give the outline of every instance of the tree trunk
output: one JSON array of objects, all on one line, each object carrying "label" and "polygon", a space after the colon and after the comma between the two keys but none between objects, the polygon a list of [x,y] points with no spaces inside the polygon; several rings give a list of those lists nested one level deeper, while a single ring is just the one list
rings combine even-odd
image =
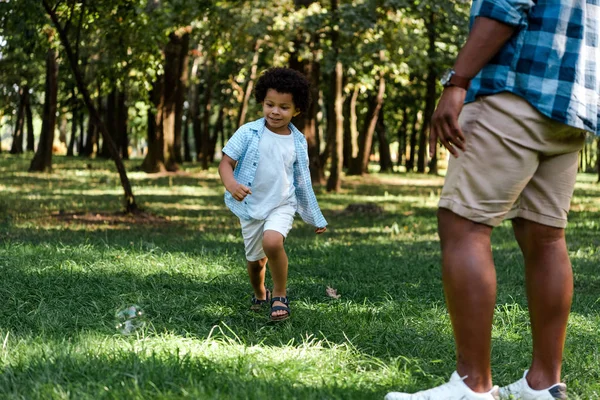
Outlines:
[{"label": "tree trunk", "polygon": [[183,162],[182,151],[182,133],[183,111],[188,82],[188,62],[189,40],[191,28],[190,28],[184,32],[179,39],[178,76],[177,86],[175,92],[175,105],[174,128],[174,146],[175,160],[178,164]]},{"label": "tree trunk", "polygon": [[161,95],[163,82],[162,77],[158,77],[154,83],[152,89],[149,94],[151,104],[154,106],[148,109],[147,122],[147,152],[141,167],[144,172],[151,173],[164,172],[166,169],[164,163],[163,143],[162,126],[163,120],[161,114],[162,114]]},{"label": "tree trunk", "polygon": [[217,143],[219,137],[224,136],[224,115],[225,107],[221,106],[217,115],[217,120],[215,125],[213,134],[210,141],[209,158],[210,162],[214,162],[214,157]]},{"label": "tree trunk", "polygon": [[[192,86],[189,95],[189,119],[188,124],[192,124],[192,132],[194,140],[194,149],[196,156],[196,160],[200,161],[201,148],[200,150],[202,131],[199,109],[200,101],[200,94],[202,87],[199,82],[198,84]],[[200,58],[198,57],[194,59],[190,76],[199,78],[200,70],[199,68]]]},{"label": "tree trunk", "polygon": [[126,102],[126,98],[125,89],[124,89],[118,91],[117,95],[116,114],[116,124],[118,143],[118,147],[120,151],[122,159],[126,160],[129,159],[129,153],[128,122],[128,108]]},{"label": "tree trunk", "polygon": [[17,116],[14,129],[13,136],[13,140],[12,145],[10,150],[10,154],[23,154],[23,145],[25,122],[25,114],[26,104],[28,103],[29,89],[27,85],[23,85],[19,91],[20,95],[20,99],[17,111]]},{"label": "tree trunk", "polygon": [[[437,33],[435,29],[435,20],[436,14],[431,12],[429,20],[429,24],[427,24],[427,33],[429,40],[428,58],[429,62],[428,73],[426,81],[426,98],[425,107],[419,140],[419,153],[417,170],[420,174],[425,172],[427,157],[427,137],[430,121],[434,111],[437,98],[436,87],[437,89],[437,76],[438,76],[436,64],[436,43]],[[434,170],[432,173],[437,173],[437,161],[436,159]]]},{"label": "tree trunk", "polygon": [[346,109],[344,113],[348,117],[344,119],[344,168],[350,168],[352,161],[352,159],[357,157],[358,149],[358,145],[357,141],[358,135],[356,123],[357,122],[356,111],[356,106],[359,90],[358,86],[355,86],[352,94],[353,95],[346,99],[345,104]]},{"label": "tree trunk", "polygon": [[[148,145],[148,152],[141,168],[146,172],[175,171],[179,169],[177,161],[177,152],[175,140],[176,119],[182,117],[177,115],[177,103],[185,98],[178,91],[181,80],[181,62],[182,48],[187,47],[189,28],[182,28],[170,34],[165,50],[164,76],[158,77],[153,87],[151,96],[156,107],[156,115],[149,115],[149,121],[148,132],[149,136]],[[151,117],[155,117],[155,122],[150,122]],[[151,150],[150,146],[155,146]]]},{"label": "tree trunk", "polygon": [[258,39],[255,44],[254,49],[254,53],[252,61],[251,66],[250,76],[246,84],[244,92],[244,96],[239,110],[238,117],[238,121],[237,128],[241,127],[245,122],[248,108],[248,104],[252,93],[257,73],[259,57],[259,51],[262,43],[262,39]]},{"label": "tree trunk", "polygon": [[50,172],[52,169],[52,147],[54,139],[54,132],[56,124],[57,97],[58,87],[58,73],[57,52],[53,48],[47,51],[46,64],[46,72],[45,97],[43,113],[42,128],[38,145],[37,150],[31,162],[29,169],[30,172]]},{"label": "tree trunk", "polygon": [[63,107],[63,108],[60,109],[58,119],[58,133],[59,131],[58,141],[66,146],[67,146],[67,134],[68,128],[67,109]]},{"label": "tree trunk", "polygon": [[112,142],[106,128],[92,102],[88,91],[84,84],[82,76],[78,66],[78,59],[73,55],[67,34],[61,26],[55,12],[50,6],[46,0],[43,0],[43,5],[46,11],[51,18],[55,26],[59,33],[60,39],[64,47],[70,65],[77,84],[78,89],[87,107],[90,114],[97,122],[100,131],[104,139],[110,141],[110,149],[112,157],[115,161],[116,166],[124,191],[126,212],[135,212],[139,211],[122,161],[119,157],[116,147]]},{"label": "tree trunk", "polygon": [[185,121],[184,126],[183,146],[184,148],[184,161],[186,162],[190,162],[192,161],[190,141],[190,117],[191,113],[188,110],[188,116]]},{"label": "tree trunk", "polygon": [[94,121],[90,114],[88,117],[88,121],[86,137],[85,144],[83,148],[82,155],[86,156],[91,157],[94,152],[95,147],[98,139],[97,134],[97,129]]},{"label": "tree trunk", "polygon": [[350,124],[351,122],[349,117],[350,115],[350,105],[352,96],[346,96],[343,107],[343,113],[344,117],[343,128],[344,133],[343,136],[343,168],[349,168],[352,157],[352,141]]},{"label": "tree trunk", "polygon": [[415,165],[416,152],[417,134],[418,130],[417,126],[422,114],[419,112],[415,112],[411,130],[410,131],[410,147],[409,158],[406,165],[407,172],[413,172]]},{"label": "tree trunk", "polygon": [[387,137],[387,131],[384,118],[384,114],[385,113],[381,112],[377,124],[377,131],[379,146],[380,170],[382,172],[388,172],[392,171],[393,165],[391,158],[390,146]]},{"label": "tree trunk", "polygon": [[81,109],[79,115],[79,130],[78,151],[78,156],[80,156],[84,155],[84,142],[85,130],[84,126],[85,115],[83,109]]},{"label": "tree trunk", "polygon": [[79,118],[78,113],[79,113],[79,109],[75,95],[74,90],[71,99],[71,103],[72,107],[71,112],[72,117],[71,118],[71,135],[67,149],[67,156],[71,158],[74,154],[74,149],[77,136],[77,131]]},{"label": "tree trunk", "polygon": [[[106,126],[109,133],[113,142],[117,145],[117,150],[119,143],[118,138],[117,127],[116,108],[117,88],[113,86],[113,88],[107,97],[106,108],[106,113],[105,118],[106,122]],[[108,141],[103,140],[101,150],[99,156],[106,158],[110,158],[110,154]]]},{"label": "tree trunk", "polygon": [[383,99],[385,92],[385,79],[382,74],[379,79],[379,88],[376,96],[371,96],[367,113],[365,117],[365,121],[359,139],[359,144],[358,157],[354,159],[349,172],[350,175],[360,175],[368,173],[368,165],[372,147],[373,136],[381,108],[383,104]]},{"label": "tree trunk", "polygon": [[34,152],[35,148],[34,130],[33,123],[33,118],[31,106],[31,96],[28,96],[28,100],[25,107],[26,114],[27,132],[27,143],[26,147],[27,151]]},{"label": "tree trunk", "polygon": [[407,143],[408,117],[408,111],[405,107],[402,114],[402,121],[397,133],[399,147],[398,145],[398,153],[397,164],[399,167],[403,165],[406,154]]},{"label": "tree trunk", "polygon": [[210,121],[212,105],[212,66],[210,61],[207,61],[205,68],[206,84],[204,95],[203,115],[201,141],[201,152],[199,156],[203,170],[207,170],[209,166],[210,154]]},{"label": "tree trunk", "polygon": [[[322,184],[324,175],[323,168],[320,162],[320,142],[318,131],[317,116],[319,109],[320,64],[316,61],[318,54],[317,43],[319,38],[317,33],[312,32],[310,35],[311,40],[308,46],[312,54],[312,60],[300,59],[298,52],[291,54],[289,64],[291,68],[303,73],[309,80],[311,84],[311,88],[312,102],[307,112],[301,114],[293,120],[294,125],[305,135],[308,145],[309,165],[312,183]],[[297,10],[307,7],[317,0],[293,0]],[[298,31],[295,43],[295,49],[301,49],[303,41],[302,36],[304,32]]]},{"label": "tree trunk", "polygon": [[[344,122],[343,109],[344,99],[342,93],[343,68],[342,63],[338,61],[335,68],[335,72],[333,76],[333,83],[335,99],[334,102],[335,129],[332,149],[332,157],[330,175],[327,184],[327,190],[337,192],[341,191],[341,176],[343,168],[344,150]],[[336,11],[337,5],[336,0],[332,0],[332,9]]]},{"label": "tree trunk", "polygon": [[[335,83],[333,83],[329,91],[322,95],[324,100],[325,108],[325,132],[324,137],[326,142],[324,150],[320,153],[319,160],[320,165],[325,169],[334,144],[336,132],[335,105]],[[335,72],[334,70],[329,78],[331,82],[335,77]]]}]

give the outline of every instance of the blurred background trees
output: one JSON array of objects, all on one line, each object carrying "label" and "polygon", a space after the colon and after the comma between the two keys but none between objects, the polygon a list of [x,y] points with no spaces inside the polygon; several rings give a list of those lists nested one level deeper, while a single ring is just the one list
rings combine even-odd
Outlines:
[{"label": "blurred background trees", "polygon": [[[315,183],[327,183],[327,190],[340,191],[343,174],[360,175],[376,171],[435,173],[446,165],[446,153],[440,149],[433,161],[427,158],[428,123],[441,89],[437,78],[451,65],[466,36],[470,1],[439,2],[431,0],[161,0],[8,0],[0,3],[0,150],[16,154],[31,152],[31,171],[51,171],[53,153],[84,157],[139,158],[138,167],[145,172],[177,171],[183,163],[194,162],[207,169],[220,155],[220,149],[240,125],[259,117],[260,108],[251,97],[255,81],[262,71],[272,66],[287,66],[305,73],[313,85],[313,105],[293,121],[307,137],[312,178]],[[580,168],[588,172],[598,166],[598,142],[591,137],[582,153]],[[90,96],[87,105],[81,84]],[[64,42],[71,48],[71,61]]]}]

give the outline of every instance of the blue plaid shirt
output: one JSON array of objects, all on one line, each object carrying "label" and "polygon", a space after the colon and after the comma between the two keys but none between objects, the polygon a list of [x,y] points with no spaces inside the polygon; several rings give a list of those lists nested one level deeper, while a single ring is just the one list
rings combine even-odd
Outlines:
[{"label": "blue plaid shirt", "polygon": [[[233,177],[240,183],[251,188],[256,172],[260,157],[259,150],[259,142],[265,128],[265,119],[261,119],[248,123],[239,128],[228,141],[222,151],[237,162]],[[325,227],[327,223],[320,210],[313,189],[309,169],[309,163],[306,138],[293,124],[288,124],[293,136],[297,155],[294,164],[294,183],[297,202],[297,212],[305,222],[319,228]],[[225,195],[225,203],[233,213],[241,219],[251,219],[247,209],[246,201],[238,201],[226,190]]]},{"label": "blue plaid shirt", "polygon": [[466,102],[473,102],[477,96],[486,95],[507,91],[523,97],[543,114],[555,120],[600,135],[599,118],[600,106],[600,0],[473,0],[471,12],[471,26],[477,16],[490,18],[517,27],[517,31],[498,53],[480,72],[473,80],[467,94]]}]

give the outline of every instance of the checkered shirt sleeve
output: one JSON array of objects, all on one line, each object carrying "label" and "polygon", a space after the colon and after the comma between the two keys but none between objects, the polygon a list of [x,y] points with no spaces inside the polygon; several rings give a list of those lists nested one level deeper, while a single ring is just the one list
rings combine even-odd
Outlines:
[{"label": "checkered shirt sleeve", "polygon": [[297,168],[294,169],[294,179],[295,191],[298,205],[297,212],[305,222],[318,228],[327,227],[327,222],[320,209],[315,195],[312,186],[309,168],[309,162],[306,138],[301,134],[301,142],[303,150],[302,154],[298,154],[297,159]]},{"label": "checkered shirt sleeve", "polygon": [[474,0],[471,12],[471,25],[478,16],[493,18],[507,24],[519,26],[512,37],[472,81],[465,102],[472,102],[479,96],[505,92],[511,92],[525,99],[544,115],[554,120],[579,129],[600,135],[600,0],[536,0],[529,6],[527,0]]},{"label": "checkered shirt sleeve", "polygon": [[493,19],[508,25],[517,26],[526,24],[527,18],[527,13],[534,4],[531,0],[484,0],[475,4],[479,5],[479,9],[474,11],[473,15]]}]

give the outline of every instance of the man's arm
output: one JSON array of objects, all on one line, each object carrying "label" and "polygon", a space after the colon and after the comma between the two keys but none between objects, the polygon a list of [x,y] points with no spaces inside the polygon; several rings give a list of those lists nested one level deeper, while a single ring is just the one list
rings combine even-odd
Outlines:
[{"label": "man's arm", "polygon": [[[502,47],[513,35],[517,27],[505,24],[493,19],[482,17],[477,17],[466,42],[459,53],[454,66],[456,75],[462,77],[473,78],[497,53]],[[458,118],[466,96],[466,90],[455,86],[445,87],[432,118],[430,130],[430,158],[434,154],[436,141],[439,140],[454,156],[458,157],[457,147],[464,151],[465,147],[465,138],[458,123]]]}]

